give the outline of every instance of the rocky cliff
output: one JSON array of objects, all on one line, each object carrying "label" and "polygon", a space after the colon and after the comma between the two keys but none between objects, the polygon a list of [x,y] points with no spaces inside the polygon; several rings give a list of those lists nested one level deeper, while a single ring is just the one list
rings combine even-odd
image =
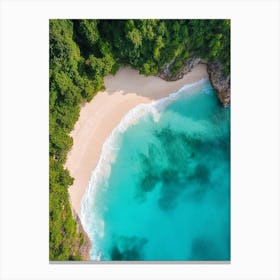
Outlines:
[{"label": "rocky cliff", "polygon": [[219,101],[221,102],[224,107],[228,107],[230,104],[230,76],[225,76],[223,73],[222,69],[222,65],[218,62],[209,62],[207,65],[207,70],[209,75],[209,79],[211,83],[215,90],[216,90]]},{"label": "rocky cliff", "polygon": [[165,64],[162,69],[158,74],[159,77],[165,80],[170,81],[174,81],[182,78],[186,74],[191,71],[194,66],[200,63],[207,64],[207,71],[209,75],[209,79],[214,89],[216,90],[218,99],[224,107],[228,107],[230,104],[230,76],[224,76],[222,69],[222,65],[218,62],[207,62],[199,57],[193,55],[193,56],[186,60],[183,67],[179,71],[174,74],[171,73],[170,68],[174,61],[173,59],[170,63]]},{"label": "rocky cliff", "polygon": [[170,71],[170,69],[175,60],[173,60],[170,62],[165,64],[162,69],[158,74],[159,77],[167,81],[175,81],[182,78],[184,75],[191,71],[192,68],[196,65],[200,63],[206,63],[206,61],[205,61],[199,57],[195,56],[190,57],[192,58],[187,59],[183,66],[179,71],[174,74]]},{"label": "rocky cliff", "polygon": [[79,235],[80,233],[82,236],[83,243],[77,245],[79,254],[84,261],[90,260],[90,256],[91,242],[81,223],[81,221],[77,213],[73,210],[73,215],[77,225],[77,230]]}]

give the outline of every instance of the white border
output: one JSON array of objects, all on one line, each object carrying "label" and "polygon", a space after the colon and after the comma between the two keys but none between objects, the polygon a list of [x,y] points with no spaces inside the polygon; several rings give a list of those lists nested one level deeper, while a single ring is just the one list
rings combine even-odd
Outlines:
[{"label": "white border", "polygon": [[[1,143],[1,210],[0,279],[7,279],[142,279],[279,279],[279,220],[279,65],[279,1],[273,1],[148,1],[91,1],[20,1],[1,1],[1,4]],[[231,264],[200,265],[188,264],[164,265],[72,265],[56,265],[48,263],[48,18],[112,18],[232,18],[232,174],[231,197],[232,205],[232,249]]]}]

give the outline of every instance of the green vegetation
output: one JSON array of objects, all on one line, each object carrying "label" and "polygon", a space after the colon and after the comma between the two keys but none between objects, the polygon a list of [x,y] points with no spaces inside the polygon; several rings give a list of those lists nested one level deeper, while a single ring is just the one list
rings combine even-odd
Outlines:
[{"label": "green vegetation", "polygon": [[72,139],[69,134],[78,118],[81,103],[90,101],[97,91],[104,89],[103,77],[111,73],[115,73],[121,65],[129,65],[146,75],[156,75],[161,69],[165,63],[173,62],[170,67],[171,72],[175,73],[181,69],[187,59],[193,55],[199,56],[207,61],[216,60],[222,63],[226,74],[230,74],[230,20],[144,20],[50,20],[49,28],[50,58],[49,80],[50,84],[49,110],[50,114],[49,127],[49,166],[50,188],[49,211],[50,234],[49,238],[50,246],[49,256],[50,260],[81,260],[79,249],[83,244],[85,239],[82,234],[77,232],[77,226],[72,214],[67,189],[73,183],[73,179],[64,167],[66,157],[72,145]]},{"label": "green vegetation", "polygon": [[97,25],[102,41],[109,43],[116,61],[121,64],[126,64],[140,70],[140,72],[146,75],[156,75],[165,63],[175,60],[174,72],[178,71],[183,65],[185,60],[193,54],[201,57],[206,60],[219,60],[224,66],[225,72],[229,75],[230,57],[230,20],[100,20]]}]

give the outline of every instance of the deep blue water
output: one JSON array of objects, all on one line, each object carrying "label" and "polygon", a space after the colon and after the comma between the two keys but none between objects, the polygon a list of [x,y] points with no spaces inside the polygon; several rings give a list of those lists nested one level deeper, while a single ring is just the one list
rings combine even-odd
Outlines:
[{"label": "deep blue water", "polygon": [[184,88],[171,96],[148,105],[140,105],[131,111],[114,131],[104,146],[100,161],[92,176],[90,184],[82,206],[82,220],[92,242],[91,260],[195,261],[223,261],[230,260],[230,111],[221,107],[208,80],[204,80],[190,88]]}]

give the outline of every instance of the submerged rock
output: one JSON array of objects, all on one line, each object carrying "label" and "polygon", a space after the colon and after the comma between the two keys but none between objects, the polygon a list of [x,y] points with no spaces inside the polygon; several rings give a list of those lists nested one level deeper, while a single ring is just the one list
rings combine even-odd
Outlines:
[{"label": "submerged rock", "polygon": [[144,260],[143,252],[143,248],[148,241],[148,239],[135,236],[130,237],[122,236],[117,236],[117,237],[111,250],[110,257],[111,255],[111,260],[116,261],[135,261]]}]

